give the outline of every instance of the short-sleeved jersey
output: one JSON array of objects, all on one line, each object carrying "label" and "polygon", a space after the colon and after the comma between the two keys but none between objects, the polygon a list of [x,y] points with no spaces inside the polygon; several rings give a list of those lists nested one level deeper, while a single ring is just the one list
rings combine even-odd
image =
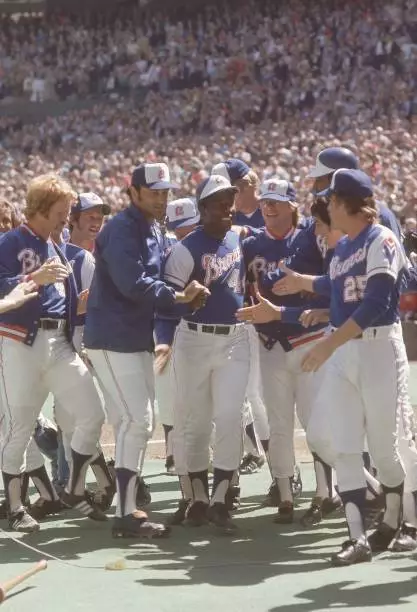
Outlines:
[{"label": "short-sleeved jersey", "polygon": [[266,225],[260,208],[257,208],[253,213],[247,214],[237,211],[235,212],[233,220],[233,224],[239,226],[246,226],[252,228],[262,228]]},{"label": "short-sleeved jersey", "polygon": [[331,283],[331,309],[330,318],[333,326],[339,327],[350,318],[361,303],[367,286],[367,282],[372,276],[381,274],[390,276],[395,280],[389,300],[388,306],[383,315],[372,326],[384,326],[392,324],[399,320],[398,306],[400,291],[404,274],[406,273],[407,263],[403,249],[392,231],[382,225],[376,224],[365,228],[357,237],[351,240],[347,237],[343,237],[336,246],[329,268],[329,275]]},{"label": "short-sleeved jersey", "polygon": [[228,231],[224,238],[219,240],[208,235],[201,226],[199,227],[174,246],[166,261],[164,276],[165,281],[177,288],[182,289],[192,280],[196,280],[208,288],[211,294],[208,298],[205,306],[194,313],[185,314],[183,318],[190,322],[231,325],[236,323],[236,311],[243,306],[245,283],[245,271],[240,236],[234,231]]}]

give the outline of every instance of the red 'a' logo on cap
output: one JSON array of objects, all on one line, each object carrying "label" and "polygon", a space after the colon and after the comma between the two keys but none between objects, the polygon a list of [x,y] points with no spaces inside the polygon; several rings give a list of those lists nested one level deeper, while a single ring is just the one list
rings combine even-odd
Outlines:
[{"label": "red 'a' logo on cap", "polygon": [[176,206],[175,211],[175,215],[178,217],[183,215],[184,214],[184,210],[183,206],[179,205],[181,206]]},{"label": "red 'a' logo on cap", "polygon": [[222,183],[222,179],[220,177],[216,177],[215,181],[216,183],[216,184],[220,185]]},{"label": "red 'a' logo on cap", "polygon": [[165,173],[163,168],[160,168],[159,170],[158,177],[159,179],[163,179],[165,177]]},{"label": "red 'a' logo on cap", "polygon": [[270,183],[268,186],[268,191],[272,192],[275,191],[277,187],[275,183]]}]

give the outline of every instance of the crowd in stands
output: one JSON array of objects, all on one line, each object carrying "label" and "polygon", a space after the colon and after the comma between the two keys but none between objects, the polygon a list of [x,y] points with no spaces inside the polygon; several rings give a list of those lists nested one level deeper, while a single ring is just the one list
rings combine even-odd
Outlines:
[{"label": "crowd in stands", "polygon": [[81,99],[100,96],[100,102],[87,110],[78,110],[31,125],[18,118],[0,117],[0,195],[21,206],[27,180],[41,172],[55,169],[65,174],[75,188],[97,190],[116,211],[126,204],[125,186],[132,167],[144,159],[163,158],[168,162],[182,194],[190,192],[213,164],[228,156],[240,156],[251,164],[262,179],[274,174],[290,178],[297,186],[299,200],[308,211],[310,185],[304,180],[318,150],[329,144],[341,142],[355,151],[377,184],[377,195],[412,225],[417,209],[417,0],[318,0],[314,1],[232,0],[220,3],[209,3],[190,10],[179,19],[154,9],[110,19],[100,15],[87,19],[56,15],[45,18],[3,19],[0,24],[0,94],[4,103],[21,96],[38,103],[48,99]]}]

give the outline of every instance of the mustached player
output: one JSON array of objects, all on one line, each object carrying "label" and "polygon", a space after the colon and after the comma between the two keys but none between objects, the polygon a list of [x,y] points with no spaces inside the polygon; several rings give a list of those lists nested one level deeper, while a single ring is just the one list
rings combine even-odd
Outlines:
[{"label": "mustached player", "polygon": [[[165,267],[165,280],[180,289],[192,280],[196,280],[209,289],[210,293],[205,306],[198,311],[184,314],[175,336],[172,359],[175,389],[174,431],[185,437],[185,458],[192,489],[192,500],[187,512],[187,522],[200,526],[208,520],[222,531],[228,533],[235,530],[226,503],[226,497],[232,477],[239,465],[242,439],[241,434],[243,407],[249,370],[249,346],[246,326],[236,323],[235,312],[243,303],[245,277],[240,235],[231,230],[233,209],[236,190],[227,179],[219,175],[212,175],[197,187],[197,200],[202,225],[173,248]],[[209,447],[213,421],[215,426],[213,488],[210,496],[208,482]]]}]

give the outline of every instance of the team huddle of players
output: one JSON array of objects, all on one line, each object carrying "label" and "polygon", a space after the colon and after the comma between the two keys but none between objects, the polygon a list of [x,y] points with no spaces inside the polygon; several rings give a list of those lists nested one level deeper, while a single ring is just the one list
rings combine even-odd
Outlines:
[{"label": "team huddle of players", "polygon": [[[267,458],[272,480],[265,504],[277,506],[276,524],[294,522],[294,498],[301,487],[294,456],[295,412],[305,432],[314,462],[317,492],[300,522],[308,527],[344,507],[350,538],[332,558],[334,566],[370,561],[372,553],[388,549],[409,550],[416,546],[417,459],[408,391],[408,367],[398,310],[399,296],[414,274],[402,248],[400,227],[391,211],[373,200],[373,185],[350,150],[336,147],[322,150],[310,175],[315,196],[311,218],[301,217],[293,184],[273,176],[259,186],[256,174],[239,158],[217,164],[197,189],[196,197],[167,201],[172,185],[165,163],[142,164],[134,170],[128,191],[131,205],[101,225],[109,207],[94,193],[76,194],[59,176],[41,176],[29,185],[24,223],[0,237],[0,298],[21,291],[15,307],[0,313],[1,465],[5,491],[5,510],[11,529],[28,532],[38,530],[40,519],[69,507],[92,519],[104,521],[117,492],[113,537],[165,537],[176,524],[199,526],[209,523],[222,533],[236,533],[232,512],[240,502],[239,472],[256,471]],[[178,508],[166,525],[150,521],[144,508],[150,497],[141,474],[147,443],[153,431],[155,393],[166,438],[168,472],[178,474],[181,496]],[[48,393],[54,394],[55,413],[69,474],[59,495],[48,475],[33,429]],[[110,470],[98,442],[105,414],[115,433],[115,462]],[[93,493],[86,489],[87,467],[92,466],[98,489]],[[33,506],[26,502],[29,478],[40,494]],[[366,530],[375,510],[381,511],[369,537]],[[62,234],[70,214],[70,239]],[[104,413],[94,382],[95,378],[104,399]],[[250,452],[243,457],[244,444],[250,444]],[[209,488],[209,464],[214,475]]]}]

